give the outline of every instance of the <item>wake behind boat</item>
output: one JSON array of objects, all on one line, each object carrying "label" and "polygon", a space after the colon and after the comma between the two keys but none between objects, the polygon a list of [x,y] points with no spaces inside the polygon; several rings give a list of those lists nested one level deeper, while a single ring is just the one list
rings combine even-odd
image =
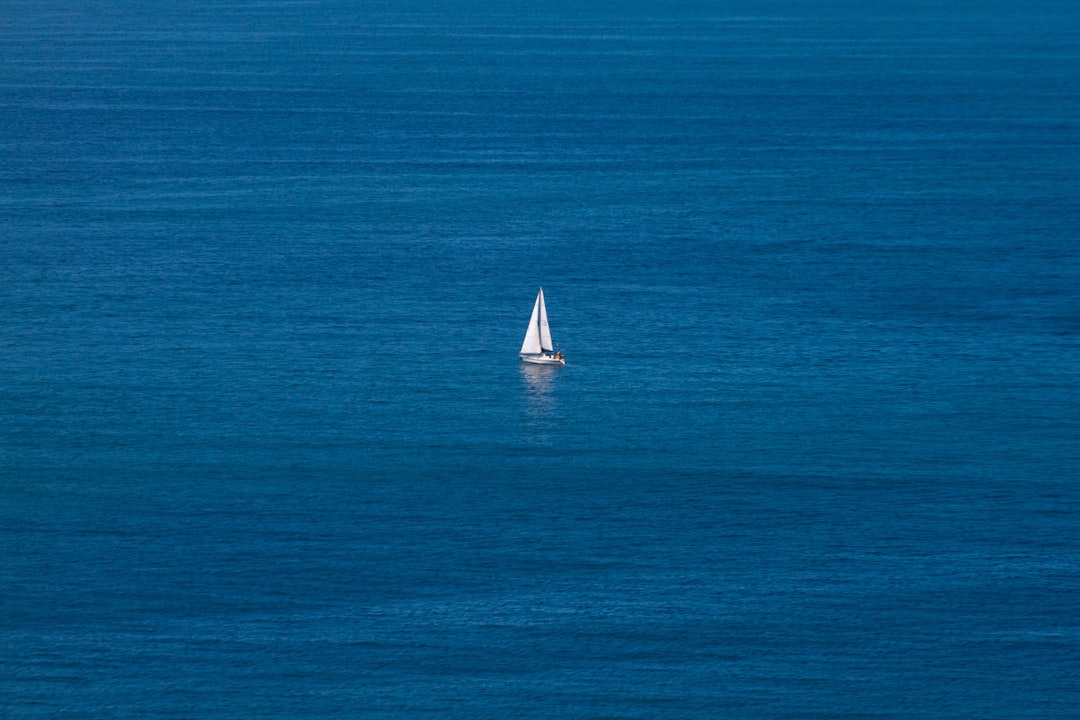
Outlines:
[{"label": "wake behind boat", "polygon": [[565,361],[561,352],[555,352],[552,341],[542,286],[536,298],[525,337],[519,354],[522,360],[527,363],[564,366]]}]

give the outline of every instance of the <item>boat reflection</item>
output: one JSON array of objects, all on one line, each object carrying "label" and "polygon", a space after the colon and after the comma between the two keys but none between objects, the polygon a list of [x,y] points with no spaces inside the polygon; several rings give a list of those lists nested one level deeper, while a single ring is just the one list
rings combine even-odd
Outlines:
[{"label": "boat reflection", "polygon": [[552,392],[554,376],[559,372],[559,366],[530,364],[521,362],[519,369],[528,391],[533,394],[543,395]]},{"label": "boat reflection", "polygon": [[551,412],[554,404],[554,381],[560,366],[542,365],[523,363],[519,365],[519,370],[529,402],[530,411],[538,414],[545,415]]}]

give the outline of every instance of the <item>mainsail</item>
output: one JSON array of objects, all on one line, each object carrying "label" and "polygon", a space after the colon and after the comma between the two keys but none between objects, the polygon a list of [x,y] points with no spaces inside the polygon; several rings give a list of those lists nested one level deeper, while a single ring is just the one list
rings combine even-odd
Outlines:
[{"label": "mainsail", "polygon": [[540,288],[538,293],[539,317],[539,334],[541,349],[545,352],[553,352],[553,346],[542,288]]}]

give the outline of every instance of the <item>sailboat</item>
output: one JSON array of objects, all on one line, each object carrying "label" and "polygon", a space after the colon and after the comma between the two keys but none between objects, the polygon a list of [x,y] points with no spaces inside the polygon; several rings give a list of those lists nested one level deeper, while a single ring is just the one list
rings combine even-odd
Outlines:
[{"label": "sailboat", "polygon": [[527,363],[550,365],[565,365],[565,361],[561,352],[554,352],[542,286],[536,298],[525,337],[519,354],[522,360]]}]

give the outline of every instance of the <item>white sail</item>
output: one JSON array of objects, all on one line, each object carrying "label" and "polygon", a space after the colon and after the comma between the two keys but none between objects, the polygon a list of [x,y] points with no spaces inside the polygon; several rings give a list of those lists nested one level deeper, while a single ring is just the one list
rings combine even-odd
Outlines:
[{"label": "white sail", "polygon": [[[520,352],[523,355],[539,354],[542,350],[541,345],[541,338],[539,322],[539,318],[542,306],[542,290],[535,300],[527,331]],[[544,310],[545,322],[546,327],[546,310]]]},{"label": "white sail", "polygon": [[540,288],[537,299],[537,303],[539,307],[539,315],[538,319],[539,331],[539,337],[541,350],[545,352],[553,352],[553,346],[542,288]]}]

